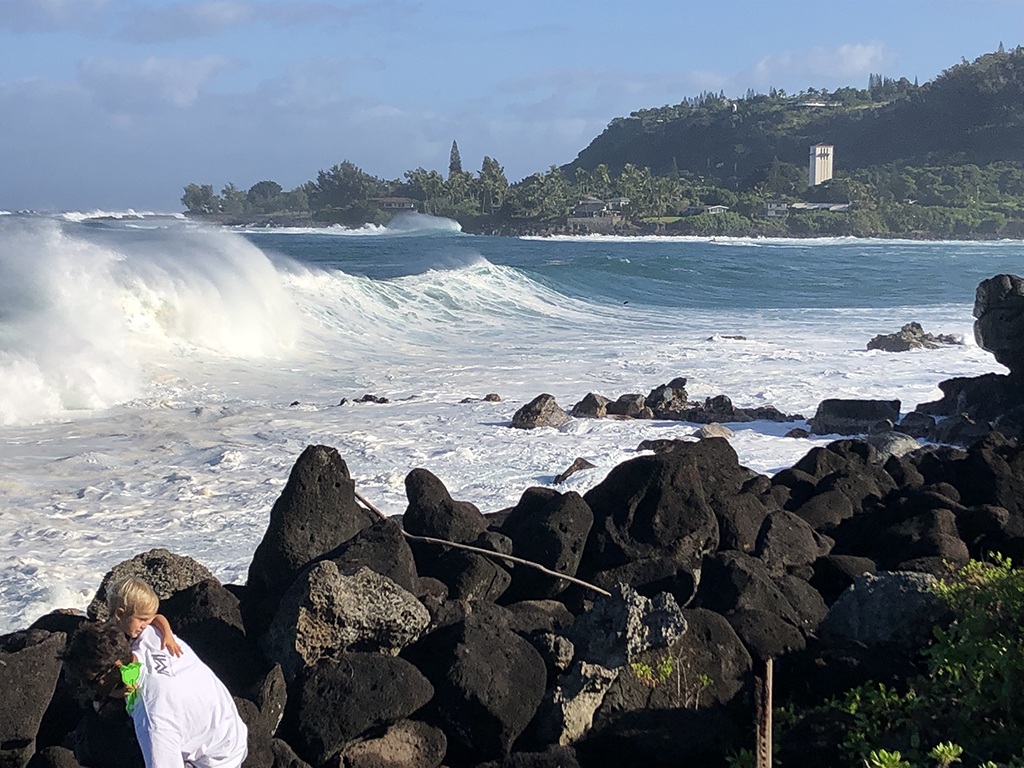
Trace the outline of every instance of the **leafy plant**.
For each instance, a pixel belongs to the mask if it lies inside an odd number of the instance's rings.
[[[951,742],[941,742],[934,747],[928,754],[931,759],[935,760],[937,764],[937,768],[947,768],[956,762],[960,762],[960,758],[963,753],[963,748]]]
[[[912,768],[911,764],[907,761],[903,759],[899,751],[888,751],[883,749],[879,749],[871,752],[864,762],[866,768]]]

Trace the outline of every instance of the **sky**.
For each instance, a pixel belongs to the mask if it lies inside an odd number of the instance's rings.
[[[0,0],[0,210],[180,212],[183,188],[190,183],[246,188],[270,179],[291,190],[346,159],[379,178],[396,179],[417,166],[447,174],[451,144],[457,140],[464,170],[478,171],[484,155],[497,159],[511,182],[573,160],[612,120],[639,109],[674,104],[707,90],[738,96],[753,90],[866,87],[871,73],[926,82],[962,60],[1023,43],[1024,0],[862,0],[854,4],[794,0],[651,1],[478,0]]]

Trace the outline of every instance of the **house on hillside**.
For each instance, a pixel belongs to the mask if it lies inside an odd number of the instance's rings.
[[[415,212],[417,209],[417,201],[404,197],[385,197],[381,198],[374,198],[373,201],[384,211],[395,214],[402,212]]]
[[[789,207],[788,203],[781,201],[767,201],[765,205],[764,214],[766,218],[784,218],[788,217]]]
[[[820,203],[800,202],[795,202],[790,205],[790,209],[795,210],[818,210],[836,212],[848,211],[851,207],[851,203],[825,202]]]
[[[567,218],[567,225],[570,231],[592,233],[612,234],[623,221],[622,209],[629,205],[630,199],[623,197],[613,198],[607,201],[601,200],[595,197],[588,196],[578,201]]]
[[[605,215],[609,208],[607,202],[591,196],[587,196],[578,201],[571,214],[571,218],[591,218]]]
[[[710,214],[720,214],[728,211],[730,207],[722,205],[706,205],[702,206],[694,206],[690,207],[686,210],[687,215]]]

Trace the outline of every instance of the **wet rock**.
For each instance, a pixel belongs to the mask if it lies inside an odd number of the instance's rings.
[[[924,332],[923,328],[918,322],[911,322],[906,324],[896,333],[876,335],[867,344],[867,350],[879,350],[891,352],[901,352],[916,349],[936,349],[943,345],[958,344],[962,343],[961,338],[947,334],[941,334],[937,336]]]
[[[595,468],[594,464],[585,459],[578,457],[572,463],[569,467],[554,478],[555,484],[561,484],[570,476],[575,473],[586,469]]]
[[[409,504],[403,517],[403,526],[408,533],[468,544],[488,528],[488,521],[473,503],[453,500],[443,483],[427,469],[417,468],[408,473],[405,481],[406,491]],[[419,553],[420,548],[415,548],[413,552]],[[437,550],[423,550],[433,552]]]
[[[819,404],[815,415],[810,421],[811,433],[818,435],[838,434],[843,435],[856,435],[867,434],[872,426],[879,421],[887,419],[895,423],[900,418],[900,400],[832,399],[826,399]]]
[[[518,410],[513,416],[511,426],[518,429],[533,429],[541,427],[552,427],[557,429],[569,422],[571,418],[557,403],[554,397],[549,394],[542,394]]]
[[[611,402],[608,398],[596,393],[588,393],[583,399],[574,405],[571,411],[571,416],[577,418],[604,418],[607,414],[607,406]]]

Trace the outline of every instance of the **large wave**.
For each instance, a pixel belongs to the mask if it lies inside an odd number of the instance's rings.
[[[263,253],[242,238],[215,232],[119,233],[120,242],[106,233],[85,232],[51,219],[5,219],[0,231],[0,424],[35,422],[71,410],[105,408],[138,395],[144,382],[144,367],[156,357],[199,347],[220,355],[249,357],[282,354],[293,344],[300,314],[281,284],[276,268]]]

